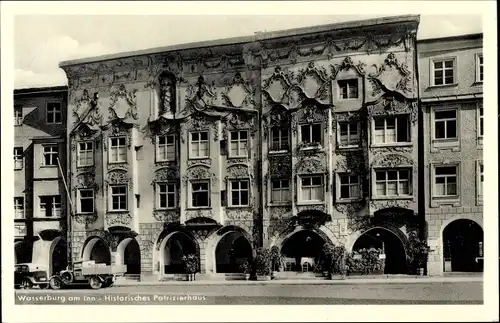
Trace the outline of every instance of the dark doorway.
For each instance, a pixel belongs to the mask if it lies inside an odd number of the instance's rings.
[[[281,253],[284,259],[286,271],[295,271],[299,272],[308,271],[321,271],[321,264],[326,258],[322,248],[326,241],[316,233],[310,230],[303,230],[295,233],[287,239],[285,241],[282,246]]]
[[[223,236],[217,245],[215,253],[216,259],[216,273],[239,273],[243,272],[240,267],[241,264],[252,258],[252,248],[250,242],[240,232],[229,232]]]
[[[109,248],[106,245],[101,239],[98,239],[97,241],[92,248],[90,256],[90,260],[94,260],[96,264],[97,263],[104,263],[108,265],[112,264],[111,263],[111,256]]]
[[[23,263],[30,263],[32,260],[32,254],[33,248],[31,243],[31,245],[27,243],[24,241],[17,241],[19,242],[15,242],[14,246],[15,252],[15,262],[16,264]]]
[[[191,254],[197,254],[197,250],[196,246],[194,242],[190,237],[183,233],[177,232],[172,235],[168,240],[165,247],[164,252],[164,274],[179,274],[184,273],[184,263],[181,257]]]
[[[53,250],[52,255],[52,261],[51,266],[52,266],[51,270],[52,270],[51,274],[55,274],[58,273],[66,268],[68,264],[67,259],[67,245],[65,241],[61,239],[56,243],[56,244]]]
[[[443,253],[445,264],[445,271],[464,272],[483,272],[483,249],[484,247],[483,232],[482,228],[474,221],[466,219],[459,219],[461,220],[456,220],[447,225],[443,232]],[[446,265],[450,263],[450,267]]]
[[[381,249],[385,255],[385,265],[384,274],[408,274],[408,271],[406,259],[406,253],[403,245],[400,239],[392,232],[386,229],[379,228],[375,228],[366,232],[357,239],[353,247],[353,251],[364,249],[374,248]]]
[[[141,263],[140,248],[138,242],[133,238],[127,245],[124,251],[124,263],[127,267],[126,275],[139,275],[141,272]]]

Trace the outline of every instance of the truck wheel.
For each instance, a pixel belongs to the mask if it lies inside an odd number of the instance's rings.
[[[97,289],[101,288],[102,284],[102,283],[98,276],[91,276],[89,279],[89,283],[91,288],[93,289]]]
[[[61,289],[63,284],[61,278],[57,276],[53,276],[55,277],[51,277],[49,281],[49,285],[53,290],[57,290]]]
[[[29,279],[25,278],[27,279],[23,279],[23,281],[21,283],[21,288],[24,289],[31,289],[33,286],[32,282]]]
[[[104,282],[102,287],[107,288],[107,287],[111,287],[114,283],[113,278],[107,278]]]

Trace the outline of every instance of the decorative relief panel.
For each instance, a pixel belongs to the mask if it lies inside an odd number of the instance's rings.
[[[161,182],[173,181],[177,180],[177,169],[164,167],[156,170],[154,176],[153,184]]]
[[[86,229],[87,228],[92,224],[96,222],[98,218],[98,215],[95,213],[91,213],[93,214],[76,214],[75,213],[74,218],[77,223],[85,225]]]
[[[289,177],[291,175],[292,171],[292,167],[291,156],[289,155],[270,155],[269,158],[269,171],[271,176],[285,177]]]
[[[77,99],[75,95],[72,101],[73,109],[72,113],[75,120],[75,124],[83,122],[92,127],[97,127],[101,125],[103,116],[99,111],[98,104],[98,95],[96,91],[91,98],[87,89],[84,89],[81,97]]]
[[[375,104],[367,106],[368,114],[369,123],[374,116],[383,115],[388,115],[409,114],[412,125],[416,125],[418,118],[418,102],[409,102],[404,99],[400,99],[387,95],[379,99]]]
[[[327,103],[332,96],[330,82],[329,83],[330,78],[327,71],[323,66],[317,67],[315,66],[314,62],[309,62],[307,67],[304,69],[300,69],[296,78],[297,83],[301,88],[306,96],[309,98],[316,98],[318,101]]]
[[[116,169],[109,172],[108,171],[107,178],[107,185],[128,184],[131,179],[129,177],[127,171],[126,171],[122,169]]]
[[[393,168],[403,166],[410,166],[414,163],[413,159],[407,156],[399,154],[381,154],[381,155],[374,157],[374,159],[372,163],[372,167],[382,167]]]
[[[370,82],[373,88],[373,93],[378,93],[380,88],[388,88],[389,90],[398,91],[402,93],[409,93],[413,92],[413,87],[411,73],[406,63],[399,62],[395,54],[391,52],[388,55],[381,66],[374,65],[375,72],[369,74],[369,76],[372,80]],[[394,70],[398,72],[398,78],[400,80],[395,82]]]
[[[356,64],[355,64],[350,56],[346,56],[342,62],[343,63],[330,65],[331,73],[331,78],[334,79],[336,78],[339,72],[348,70],[353,69],[361,76],[363,76],[366,74],[365,70],[366,64],[360,61]]]
[[[379,210],[391,208],[403,208],[408,209],[414,204],[413,200],[410,200],[398,199],[396,200],[374,200],[370,201],[370,213],[372,214],[377,211]]]
[[[346,112],[340,112],[332,113],[332,128],[334,133],[336,133],[338,123],[345,122],[361,122],[361,117],[360,112],[356,111],[350,111]]]
[[[196,165],[192,167],[187,169],[186,172],[182,178],[185,183],[186,181],[186,183],[190,180],[207,180],[211,179],[212,185],[216,185],[216,181],[217,179],[214,173],[211,173],[209,168],[204,165]]]
[[[131,127],[127,124],[123,122],[119,119],[115,119],[106,125],[102,127],[105,135],[103,139],[103,149],[107,152],[108,141],[109,137],[125,137],[126,139],[127,148],[131,149],[132,141],[132,132],[130,131]]]
[[[237,72],[232,79],[226,82],[225,87],[221,94],[224,104],[230,107],[251,109],[255,108],[255,103],[254,99],[255,93],[255,89],[247,82],[242,78],[241,73]]]
[[[109,120],[122,119],[128,119],[130,118],[134,120],[138,119],[137,107],[136,96],[137,89],[132,89],[134,90],[128,92],[124,84],[120,84],[112,89],[110,95],[109,116]]]
[[[326,171],[325,162],[318,158],[311,157],[309,158],[304,158],[297,162],[296,167],[296,173],[299,174],[306,174],[323,173]]]
[[[336,162],[335,167],[335,172],[352,172],[356,174],[360,174],[360,175],[364,173],[365,165],[365,159],[363,151],[341,151],[343,152],[338,151],[337,153],[339,157]]]
[[[213,219],[213,213],[211,209],[188,209],[186,210],[185,211],[185,221],[187,221],[196,218],[209,218]]]
[[[268,138],[273,127],[278,127],[284,129],[290,129],[290,113],[283,107],[279,105],[273,105],[269,110],[269,112],[263,115],[264,133],[264,138]]]
[[[315,205],[299,205],[296,207],[297,213],[298,214],[302,212],[313,211],[317,211],[326,212],[326,208],[324,204],[317,204]]]
[[[175,76],[169,73],[162,73],[159,78],[160,78],[160,101],[159,114],[170,113],[175,113],[176,109],[176,83]]]
[[[228,158],[226,161],[227,168],[228,167],[230,167],[234,165],[238,165],[240,164],[245,166],[247,167],[249,166],[248,160],[249,162],[248,158]]]
[[[97,192],[99,188],[99,186],[95,181],[95,174],[92,170],[87,172],[82,172],[76,175],[76,178],[74,190],[82,188],[92,189],[96,191]]]
[[[237,220],[252,220],[253,218],[253,213],[251,207],[247,207],[249,208],[226,208],[226,216],[228,219]]]
[[[169,119],[162,117],[160,117],[154,121],[150,122],[141,129],[141,133],[143,134],[144,138],[149,137],[152,144],[155,145],[156,143],[157,136],[160,136],[170,134],[174,134],[178,135],[180,132],[180,126],[178,122],[174,120]]]
[[[222,118],[223,126],[224,126],[223,130],[224,138],[227,139],[227,131],[234,130],[248,130],[251,137],[255,137],[255,133],[257,128],[255,116],[251,116],[246,113],[232,113]]]
[[[191,160],[187,160],[187,168],[191,168],[198,165],[210,168],[212,164],[212,160],[208,158],[206,159],[201,159]]]
[[[248,178],[250,174],[250,171],[247,165],[241,164],[237,164],[231,166],[227,168],[227,174],[226,178]]]
[[[156,221],[168,223],[179,222],[180,220],[180,210],[178,209],[173,209],[171,210],[154,210],[153,213],[153,217],[154,217]]]
[[[203,76],[199,76],[195,85],[189,84],[186,89],[186,100],[187,106],[195,101],[199,100],[206,105],[215,105],[216,101],[218,101],[218,96],[217,87],[214,80],[212,83],[208,83]]]
[[[130,212],[108,212],[106,213],[105,214],[105,219],[106,225],[107,227],[118,226],[124,226],[122,225],[128,226],[131,224],[132,220],[132,216]]]
[[[273,218],[279,219],[284,218],[286,219],[291,217],[292,215],[292,207],[290,206],[272,206],[267,210],[269,210],[268,212],[270,213],[270,217]]]
[[[218,141],[219,130],[216,122],[217,118],[199,112],[195,112],[189,116],[186,121],[183,125],[183,128],[187,129],[187,131],[206,131],[211,130],[214,137],[214,141]],[[185,140],[185,136],[181,135],[181,140],[184,144]]]

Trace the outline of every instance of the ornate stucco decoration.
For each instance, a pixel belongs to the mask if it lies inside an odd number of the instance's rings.
[[[336,132],[338,124],[338,123],[343,122],[361,122],[361,116],[359,111],[348,111],[346,112],[337,112],[332,114],[332,128],[335,135],[336,137]]]
[[[244,164],[234,164],[227,168],[227,174],[226,179],[236,179],[247,178],[251,177],[250,171],[248,165]]]
[[[251,207],[249,206],[250,207],[240,208],[227,208],[226,211],[226,216],[228,219],[235,220],[252,220],[253,218],[253,213]]]
[[[121,119],[122,120],[138,120],[138,115],[136,97],[137,89],[134,89],[128,92],[124,84],[120,84],[120,85],[113,87],[110,93],[110,102],[108,110],[109,112],[109,120]]]
[[[210,105],[214,105],[218,98],[217,86],[214,79],[211,83],[206,81],[204,76],[199,76],[195,85],[191,84],[188,84],[186,90],[186,105],[188,106],[199,100],[205,106]]]
[[[128,226],[131,224],[132,220],[132,216],[130,212],[109,212],[105,213],[105,220],[107,227],[118,226],[124,226],[122,225]]]
[[[373,63],[372,67],[375,71],[369,74],[369,81],[372,87],[372,95],[374,96],[381,92],[381,90],[397,91],[401,93],[401,94],[413,92],[413,88],[411,72],[406,63],[399,62],[395,54],[390,52],[380,67]],[[399,74],[399,80],[395,82],[394,73]]]
[[[324,124],[324,131],[326,132],[328,128],[324,122],[328,120],[328,112],[329,110],[327,106],[322,106],[310,101],[306,101],[301,107],[300,109],[296,110],[292,113],[291,124],[292,132],[296,135],[299,130],[300,125],[305,124],[321,123]]]
[[[92,189],[97,192],[99,188],[99,186],[95,181],[95,173],[94,169],[83,172],[76,174],[74,190],[79,189]]]
[[[331,97],[331,93],[330,78],[327,71],[325,67],[322,66],[318,67],[315,66],[314,62],[309,62],[307,67],[299,70],[296,79],[297,84],[300,86],[304,93],[308,98],[314,98],[321,102],[329,103]]]
[[[109,137],[118,137],[118,136],[126,138],[126,145],[130,150],[132,143],[132,135],[131,128],[138,128],[138,126],[129,124],[124,122],[120,119],[116,119],[111,121],[107,124],[101,127],[102,131],[104,135],[103,142],[103,149],[107,152],[108,145],[108,141]]]
[[[173,209],[169,210],[154,210],[153,213],[153,217],[154,217],[156,221],[167,223],[172,223],[179,222],[180,220],[180,210],[178,209]]]
[[[385,209],[398,208],[400,208],[409,209],[413,203],[413,201],[411,200],[402,199],[399,199],[395,200],[374,200],[370,201],[370,214],[372,214],[377,211]]]
[[[189,132],[190,131],[209,131],[210,129],[213,134],[214,140],[216,142],[219,138],[219,131],[217,123],[218,117],[211,116],[202,112],[194,112],[186,118],[185,122],[181,125],[181,129],[185,129]],[[184,143],[186,139],[185,136],[180,135],[182,143]]]
[[[411,123],[415,126],[418,120],[418,106],[417,102],[410,102],[400,96],[396,94],[392,96],[390,93],[383,96],[375,102],[371,104],[367,105],[368,121],[371,122],[371,119],[375,116],[407,114],[409,115]]]
[[[197,218],[206,218],[213,219],[213,213],[211,209],[207,208],[205,209],[186,209],[185,212],[185,221],[186,221]]]
[[[325,212],[326,209],[324,204],[315,204],[313,205],[300,205],[296,207],[297,213],[298,214],[302,212],[313,211],[318,211]]]
[[[271,218],[280,219],[286,219],[291,217],[292,215],[292,207],[290,206],[283,206],[279,205],[281,206],[271,206],[269,209],[270,216]]]
[[[271,107],[268,113],[264,114],[263,116],[264,130],[264,134],[265,138],[269,138],[270,132],[273,127],[279,127],[283,129],[289,129],[291,124],[290,121],[291,117],[289,112],[283,106],[279,105],[275,105]]]
[[[321,159],[314,157],[310,157],[308,158],[304,158],[297,162],[296,167],[296,173],[299,174],[313,174],[324,173],[326,170],[324,163]]]
[[[175,76],[169,73],[164,72],[160,76],[160,101],[159,114],[161,115],[165,113],[175,113],[177,100],[176,99],[176,81]]]
[[[349,203],[334,203],[334,206],[337,211],[341,213],[344,213],[350,218],[356,217],[360,211],[364,209],[366,205],[366,204],[365,200],[359,200],[357,201],[353,201]]]
[[[180,131],[180,125],[178,121],[160,116],[157,120],[149,121],[141,130],[142,135],[143,133],[144,138],[149,137],[152,144],[155,144],[157,136],[165,135],[170,134],[174,134],[179,135]]]
[[[98,101],[98,95],[96,91],[91,98],[89,94],[88,90],[84,89],[81,98],[75,98],[73,104],[73,109],[72,113],[75,121],[75,125],[82,123],[84,123],[90,127],[94,128],[99,127],[102,123],[102,119],[103,117],[99,110]]]
[[[414,163],[413,159],[407,156],[399,154],[384,154],[382,155],[377,157],[372,163],[372,167],[383,167],[392,168],[404,166],[412,166]]]
[[[112,252],[115,252],[117,248],[118,244],[120,240],[120,237],[109,232],[110,231],[99,229],[101,230],[94,230],[87,232],[87,237],[93,236],[101,238],[106,245],[110,248]]]
[[[128,184],[131,179],[128,175],[128,172],[124,169],[114,169],[110,171],[109,171],[107,175],[106,184],[109,185],[113,185],[124,184],[122,185]]]
[[[186,170],[186,171],[182,178],[185,183],[186,181],[186,183],[191,180],[209,180],[209,178],[212,182],[212,185],[215,185],[216,178],[215,174],[210,172],[210,168],[206,165],[200,164],[196,164]]]
[[[262,88],[265,93],[269,96],[272,101],[277,103],[283,101],[286,92],[292,85],[292,81],[288,75],[278,66],[275,69],[274,73],[267,79],[263,80],[262,84]]]
[[[77,223],[85,225],[86,228],[97,221],[98,217],[99,216],[95,213],[90,213],[92,214],[75,214],[74,216],[75,220]]]
[[[201,159],[187,160],[187,168],[191,168],[195,166],[200,165],[206,167],[211,167],[212,163],[212,160],[209,158],[203,158],[205,159]]]
[[[339,72],[348,70],[353,69],[357,72],[358,75],[363,76],[366,74],[365,69],[366,64],[360,61],[356,64],[355,64],[350,56],[346,56],[343,61],[339,64],[336,64],[330,65],[331,73],[331,78],[335,80]]]
[[[339,157],[336,162],[335,167],[335,172],[351,172],[355,174],[363,175],[365,168],[365,158],[363,152],[357,151],[344,151],[346,152],[339,153]]]
[[[250,83],[244,80],[240,72],[236,72],[233,78],[227,81],[226,81],[224,90],[222,91],[221,96],[223,101],[226,106],[236,108],[240,108],[253,109],[255,106],[254,95],[255,97],[255,90],[250,84]]]
[[[246,113],[239,113],[233,112],[221,118],[224,126],[223,130],[224,138],[227,139],[227,131],[236,130],[247,130],[252,138],[254,138],[257,127],[255,117],[255,115],[251,115]]]
[[[177,169],[174,168],[164,167],[156,170],[154,174],[154,178],[152,184],[154,185],[157,183],[175,181],[177,181],[178,177],[177,175],[178,173]]]
[[[292,172],[292,163],[290,155],[269,155],[269,172],[271,177],[282,177],[289,178]]]

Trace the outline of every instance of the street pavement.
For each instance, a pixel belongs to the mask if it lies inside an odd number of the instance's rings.
[[[385,283],[377,282],[330,284],[251,284],[229,285],[206,284],[191,285],[189,281],[181,284],[170,284],[116,286],[95,291],[81,288],[74,288],[55,291],[51,290],[35,290],[15,292],[19,295],[32,295],[39,294],[56,296],[59,295],[86,295],[94,298],[94,302],[102,304],[111,303],[110,298],[105,295],[127,295],[131,297],[139,295],[155,299],[157,304],[187,304],[191,305],[228,304],[265,304],[269,305],[286,304],[418,304],[483,304],[483,285],[482,281],[424,282],[416,283]],[[122,300],[122,304],[141,304],[141,300]],[[171,302],[172,298],[185,296],[184,300]],[[169,301],[160,297],[170,297]],[[143,301],[142,304],[151,304]]]

